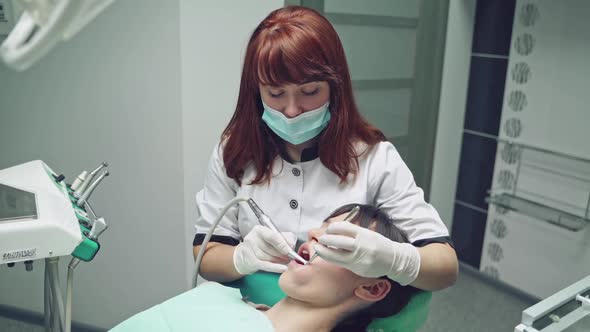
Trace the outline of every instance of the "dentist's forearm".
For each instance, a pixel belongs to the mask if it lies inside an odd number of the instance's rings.
[[[458,276],[458,260],[454,249],[447,244],[438,243],[434,243],[425,246],[418,249],[421,259],[421,264],[419,274],[415,281],[411,285],[418,288],[431,291],[440,290],[452,286],[455,282]]]
[[[224,244],[213,242],[207,244],[207,247],[201,263],[199,274],[204,278],[210,281],[223,282],[229,282],[239,279],[243,276],[235,270],[233,259],[234,250],[237,247]],[[195,260],[199,252],[201,246],[193,246],[193,252]]]

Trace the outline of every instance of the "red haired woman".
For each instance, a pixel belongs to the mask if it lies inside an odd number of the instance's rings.
[[[394,242],[373,231],[352,227],[329,227],[315,247],[316,252],[325,260],[332,261],[364,277],[386,276],[402,285],[410,285],[427,290],[442,289],[453,284],[457,276],[457,260],[447,229],[434,208],[424,201],[422,190],[416,186],[411,173],[392,144],[385,139],[383,133],[362,118],[355,103],[349,71],[342,45],[336,32],[327,19],[311,9],[300,7],[288,7],[272,11],[255,29],[247,46],[236,109],[212,154],[204,187],[197,195],[198,218],[196,235],[193,243],[195,256],[220,209],[234,197],[253,198],[281,231],[292,235],[304,233],[322,224],[322,219],[336,208],[348,203],[371,204],[386,212],[401,230],[407,233],[411,244]],[[280,273],[286,269],[286,245],[280,236],[257,224],[256,218],[247,206],[234,206],[216,228],[202,260],[201,275],[207,279],[217,281],[231,281],[260,270]]]

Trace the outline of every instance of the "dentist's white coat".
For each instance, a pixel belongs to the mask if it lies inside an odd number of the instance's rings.
[[[273,175],[270,182],[254,185],[249,184],[256,174],[253,167],[246,168],[241,187],[226,175],[222,155],[222,146],[217,145],[212,154],[204,187],[196,196],[198,215],[196,223],[197,234],[207,233],[220,210],[234,197],[252,198],[271,219],[281,231],[302,234],[313,228],[320,227],[324,219],[340,206],[351,203],[369,204],[379,207],[393,219],[398,227],[406,232],[411,243],[418,241],[420,246],[433,242],[450,242],[449,233],[434,207],[424,201],[423,192],[415,183],[412,174],[391,142],[380,142],[371,149],[367,150],[365,145],[357,147],[359,152],[364,152],[359,158],[359,171],[355,178],[349,175],[349,182],[342,184],[339,178],[321,163],[319,158],[309,161],[292,164],[277,156],[273,166]],[[256,218],[245,202],[230,209],[216,229],[213,235],[226,236],[240,241],[258,222]]]

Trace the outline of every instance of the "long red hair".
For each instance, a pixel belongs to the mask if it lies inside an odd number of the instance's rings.
[[[286,84],[299,84],[312,81],[328,81],[330,88],[330,104],[331,120],[319,138],[319,157],[323,165],[339,176],[342,181],[346,181],[347,176],[358,171],[358,158],[354,143],[360,140],[371,146],[386,139],[383,133],[363,119],[358,110],[353,96],[352,85],[344,50],[336,31],[327,19],[314,10],[305,7],[289,6],[271,12],[257,27],[250,38],[245,55],[237,105],[234,113],[222,136],[224,147],[223,159],[227,175],[241,184],[245,168],[251,163],[256,170],[256,176],[251,184],[257,184],[271,179],[273,162],[279,153],[282,141],[262,120],[263,108],[258,84],[280,86]]]

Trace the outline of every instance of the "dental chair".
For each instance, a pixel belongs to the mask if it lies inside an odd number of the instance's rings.
[[[367,329],[367,332],[413,332],[418,330],[426,321],[428,314],[432,293],[427,291],[421,291],[415,294],[407,305],[397,314],[391,317],[376,319],[371,322]],[[279,287],[278,280],[280,275],[272,273],[263,272],[259,272],[254,274],[246,276],[239,280],[225,285],[230,287],[239,288],[242,296],[247,298],[250,302],[272,306],[284,297],[285,293]]]
[[[285,296],[278,284],[279,274],[259,272],[231,283],[226,283],[224,287],[218,284],[203,285],[179,295],[134,316],[126,320],[114,328],[111,332],[134,332],[155,331],[170,332],[193,331],[246,331],[241,326],[249,326],[245,322],[253,318],[252,310],[258,312],[249,306],[239,305],[243,296],[250,302],[272,306]],[[415,332],[423,325],[427,317],[432,293],[423,291],[416,294],[401,312],[391,317],[374,320],[367,328],[367,332]]]

